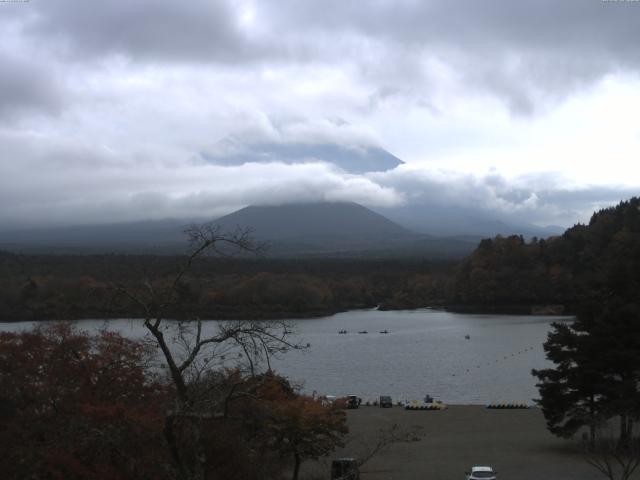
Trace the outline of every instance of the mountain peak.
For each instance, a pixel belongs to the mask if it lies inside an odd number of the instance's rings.
[[[214,151],[200,153],[201,157],[209,163],[226,166],[237,166],[249,163],[259,163],[280,162],[289,164],[319,162],[324,162],[332,164],[347,172],[357,174],[369,172],[392,170],[404,162],[383,148],[371,145],[344,145],[329,143],[306,143],[298,142],[282,143],[268,142],[244,143],[237,139],[223,139]]]
[[[274,205],[249,206],[219,219],[215,222],[224,228],[247,227],[253,229],[254,233],[257,238],[268,240],[310,237],[366,237],[403,236],[412,235],[410,231],[396,224],[385,217],[353,202],[317,202]]]

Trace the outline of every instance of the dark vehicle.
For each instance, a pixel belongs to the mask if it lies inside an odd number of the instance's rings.
[[[392,400],[390,396],[380,396],[379,401],[379,406],[382,408],[392,408],[393,405]]]
[[[362,400],[355,395],[348,395],[347,398],[347,408],[350,409],[357,409],[362,401]]]
[[[358,464],[354,458],[340,458],[332,461],[331,472],[331,480],[360,480],[359,469]]]

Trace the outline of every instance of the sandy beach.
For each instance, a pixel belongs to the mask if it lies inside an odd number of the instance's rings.
[[[585,480],[605,478],[586,462],[580,451],[580,441],[558,439],[547,431],[542,413],[538,408],[519,410],[489,410],[481,406],[451,406],[443,411],[407,411],[400,407],[389,408],[367,407],[348,411],[349,442],[345,449],[331,456],[356,456],[377,438],[381,429],[388,429],[395,423],[402,429],[416,431],[416,440],[392,444],[362,467],[362,480],[415,480],[419,479],[442,480],[464,479],[466,471],[473,465],[491,465],[498,473],[498,479],[537,480]],[[310,478],[329,478],[329,470],[326,462],[309,462],[302,471]],[[637,471],[635,478],[640,478]]]

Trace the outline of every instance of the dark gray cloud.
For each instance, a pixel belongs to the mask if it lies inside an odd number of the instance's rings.
[[[425,205],[468,208],[544,224],[585,221],[593,210],[636,193],[632,187],[567,180],[566,171],[589,174],[590,179],[636,160],[639,149],[632,130],[637,111],[627,99],[637,85],[640,62],[640,2],[603,2],[599,0],[476,1],[434,0],[327,0],[322,2],[294,0],[170,0],[54,1],[34,0],[23,4],[0,4],[0,143],[3,147],[0,160],[0,221],[76,223],[180,216],[217,215],[248,204],[309,200],[353,200],[370,206]],[[359,174],[367,169],[332,167],[347,150],[390,149],[408,165],[375,174]],[[215,166],[202,161],[201,151],[211,160],[234,157],[235,166]],[[522,171],[554,168],[558,163],[558,172],[521,176]],[[500,168],[530,162],[523,167],[487,172],[495,157]],[[550,114],[575,100],[582,104],[555,117]],[[613,115],[609,131],[596,115]],[[223,145],[224,138],[241,138],[241,145]],[[608,98],[615,98],[615,109],[602,108]],[[616,77],[617,84],[601,87],[608,76]],[[590,133],[577,131],[586,117]],[[588,97],[592,87],[603,97]]]
[[[551,101],[614,71],[625,70],[638,71],[640,60],[636,47],[640,42],[640,31],[637,27],[640,16],[640,5],[633,2],[604,2],[597,0],[584,0],[507,2],[500,0],[475,1],[471,0],[391,1],[364,2],[335,0],[317,3],[287,0],[270,2],[264,13],[272,9],[283,13],[273,16],[274,29],[285,31],[298,25],[304,26],[309,35],[331,32],[349,34],[368,39],[382,50],[389,47],[389,54],[373,58],[371,64],[363,63],[363,68],[375,72],[378,61],[381,69],[395,69],[400,77],[406,74],[406,65],[398,64],[395,59],[409,56],[416,65],[426,58],[433,58],[450,68],[467,88],[486,90],[503,97],[514,111],[529,113],[544,101]],[[382,90],[394,88],[390,84]]]
[[[82,57],[114,54],[145,60],[186,62],[200,60],[238,62],[254,56],[260,51],[259,45],[250,42],[239,27],[240,15],[236,2],[197,0],[186,2],[147,0],[130,1],[126,0],[114,0],[106,2],[79,2],[71,0],[62,0],[51,2],[33,2],[38,16],[26,20],[25,34],[47,41],[59,42],[57,46],[65,53]]]
[[[26,113],[31,114],[46,114],[57,113],[61,111],[65,94],[54,73],[41,66],[5,52],[0,51],[0,117],[13,118],[17,115]]]
[[[469,89],[482,88],[504,96],[514,109],[526,111],[534,108],[541,95],[561,95],[616,69],[637,70],[640,62],[636,47],[640,42],[640,7],[632,2],[607,2],[588,0],[505,2],[501,0],[359,1],[329,0],[321,2],[291,0],[225,1],[194,0],[187,2],[156,0],[93,2],[61,1],[31,2],[30,8],[22,8],[25,35],[39,39],[43,45],[55,42],[68,53],[84,56],[123,55],[134,59],[185,62],[192,61],[242,63],[249,61],[336,62],[353,62],[359,65],[363,74],[377,80],[386,76],[389,84],[380,86],[379,92],[403,91],[401,78],[430,76],[429,67],[422,64],[424,59],[432,58],[453,69]]]

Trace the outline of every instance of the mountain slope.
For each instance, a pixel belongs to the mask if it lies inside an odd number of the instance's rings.
[[[215,222],[227,230],[238,228],[251,228],[257,240],[267,240],[269,244],[269,254],[273,256],[334,257],[397,257],[460,258],[471,252],[477,242],[447,238],[438,238],[418,234],[398,225],[381,215],[355,203],[338,202],[336,203],[319,203],[291,204],[275,206],[250,206],[219,219]]]
[[[560,236],[528,242],[519,236],[501,237],[483,240],[473,254],[463,261],[459,267],[454,284],[453,304],[490,307],[509,305],[564,305],[571,311],[588,299],[600,295],[621,295],[626,298],[637,298],[637,293],[640,289],[640,198],[636,197],[612,207],[600,210],[593,215],[588,225],[579,224],[567,230]]]
[[[218,219],[214,222],[226,229],[238,227],[248,227],[252,229],[256,237],[267,240],[280,239],[289,239],[311,237],[365,237],[372,236],[377,238],[407,236],[414,236],[412,232],[392,222],[383,216],[355,203],[345,202],[335,203],[315,203],[289,204],[274,206],[250,206]]]
[[[0,249],[23,251],[33,251],[63,253],[69,253],[78,252],[82,253],[111,251],[126,252],[137,252],[146,251],[150,249],[154,251],[173,250],[177,247],[184,247],[186,238],[183,232],[186,226],[192,222],[184,219],[168,219],[164,220],[129,222],[106,224],[81,225],[0,232]]]
[[[508,218],[505,216],[470,207],[438,206],[419,204],[411,204],[395,207],[375,209],[380,213],[395,222],[416,232],[437,236],[467,236],[479,239],[499,235],[522,235],[527,238],[535,236],[543,238],[548,236],[560,234],[564,229],[560,227],[542,227]]]
[[[379,147],[363,145],[344,146],[336,144],[276,143],[244,143],[235,138],[226,138],[217,148],[210,152],[200,152],[201,157],[209,163],[226,166],[236,166],[248,163],[258,163],[281,162],[289,164],[316,162],[320,161],[333,164],[347,172],[357,174],[369,172],[392,170],[404,162],[389,152]]]
[[[476,239],[439,238],[415,233],[360,205],[353,203],[338,202],[334,203],[313,203],[270,206],[249,206],[211,222],[221,226],[223,230],[230,233],[238,228],[250,228],[256,240],[268,242],[269,247],[266,255],[274,257],[387,257],[460,258],[471,252],[477,243]],[[96,225],[88,225],[6,232],[0,232],[0,249],[12,251],[46,253],[93,253],[116,252],[161,254],[182,253],[186,247],[186,238],[182,233],[186,225],[193,223],[202,223],[204,220],[170,219],[166,220]]]

